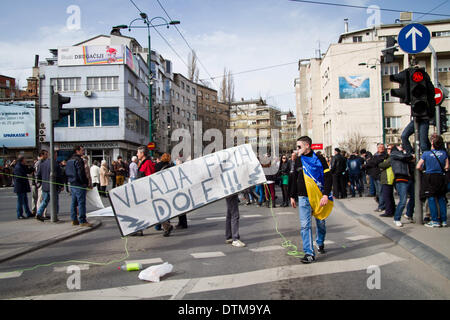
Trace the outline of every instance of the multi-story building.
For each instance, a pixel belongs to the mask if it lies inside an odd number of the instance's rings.
[[[218,129],[222,133],[223,141],[223,148],[226,148],[226,129],[229,128],[229,105],[222,103],[218,101],[218,97],[217,90],[208,87],[203,85],[197,84],[198,92],[197,98],[198,110],[197,108],[198,116],[198,120],[202,122],[202,136],[209,129]],[[210,143],[209,141],[204,141],[202,146],[204,146]]]
[[[267,146],[268,152],[272,152],[272,130],[277,130],[278,138],[281,126],[280,119],[281,112],[279,108],[267,105],[263,99],[255,100],[243,100],[230,103],[230,128],[235,130],[242,129],[242,132],[245,138],[245,143],[251,143],[255,151],[256,149],[262,146]],[[274,141],[276,144],[276,140],[274,136]]]
[[[197,119],[197,85],[179,73],[174,73],[174,79],[172,83],[172,87],[170,92],[171,98],[171,106],[170,129],[171,138],[173,135],[173,131],[177,129],[185,129],[189,133],[191,141],[191,155],[183,155],[182,159],[185,160],[193,156],[194,140],[194,123]],[[171,141],[171,149],[182,140],[180,139],[176,141]]]
[[[357,148],[364,147],[371,151],[375,151],[377,142],[399,143],[402,131],[410,121],[410,107],[400,103],[398,99],[390,96],[390,89],[398,86],[389,80],[389,76],[409,67],[411,56],[400,50],[395,53],[394,63],[383,63],[381,50],[386,47],[386,37],[391,36],[396,37],[405,23],[396,23],[347,32],[340,36],[338,43],[332,44],[320,59],[299,60],[300,75],[297,102],[297,116],[303,120],[303,126],[297,127],[299,133],[306,134],[310,132],[314,143],[323,143],[326,154],[331,155],[334,147],[343,147],[352,151]],[[437,54],[437,64],[433,60],[429,47],[415,56],[417,65],[425,67],[433,81],[433,69],[437,67],[439,82],[443,87],[450,88],[450,20],[421,22],[431,31],[431,44]],[[443,137],[448,145],[450,136],[447,132]],[[435,127],[430,127],[430,134],[435,131]],[[443,106],[448,107],[448,101],[444,101]],[[301,125],[300,119],[296,125]]]
[[[54,91],[71,98],[71,103],[64,105],[64,109],[70,109],[70,115],[63,118],[55,125],[55,145],[60,151],[60,158],[68,158],[74,145],[84,145],[91,160],[100,160],[104,159],[109,162],[116,159],[120,155],[125,159],[130,159],[139,145],[146,145],[149,141],[149,85],[148,72],[146,57],[142,53],[143,49],[135,39],[114,33],[110,35],[101,35],[74,45],[70,47],[63,47],[52,50],[53,56],[40,63],[39,70],[42,106],[49,106],[50,87],[53,86]],[[42,108],[40,112],[40,119],[49,127],[49,110]]]
[[[296,149],[297,132],[296,127],[296,118],[292,110],[287,112],[282,112],[280,116],[281,124],[279,150],[280,154],[289,155],[292,151]]]
[[[19,97],[18,92],[16,88],[16,82],[15,78],[10,77],[2,75],[0,75],[0,99],[3,98],[12,98]]]

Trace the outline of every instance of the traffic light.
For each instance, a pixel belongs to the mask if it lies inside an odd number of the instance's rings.
[[[393,36],[389,36],[387,37],[386,38],[386,48],[383,52],[383,62],[386,63],[390,63],[394,62],[394,55],[395,51],[398,51],[398,49],[394,47],[397,42]]]
[[[394,82],[399,83],[400,87],[397,89],[391,89],[391,96],[400,98],[400,103],[408,104],[409,106],[410,102],[410,69],[406,69],[401,72],[397,74],[390,75],[390,81]]]
[[[58,93],[53,93],[51,96],[51,117],[52,121],[57,122],[63,118],[64,117],[69,115],[71,110],[67,109],[63,109],[63,105],[71,102],[71,98],[69,97],[62,96]]]
[[[440,124],[440,134],[442,134],[448,131],[447,120],[447,112],[446,107],[442,106],[439,106]]]
[[[427,118],[429,113],[429,109],[435,107],[434,92],[434,87],[431,81],[429,76],[426,72],[424,68],[410,68],[410,99],[412,110],[412,115],[420,119]]]

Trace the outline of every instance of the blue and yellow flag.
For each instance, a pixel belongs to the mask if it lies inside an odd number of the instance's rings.
[[[332,195],[327,196],[329,200],[326,206],[320,206],[320,201],[323,196],[322,192],[324,187],[324,169],[320,160],[317,155],[313,151],[313,156],[311,157],[302,156],[301,158],[305,183],[308,196],[309,200],[312,210],[312,215],[319,220],[323,220],[327,218],[331,212],[333,208],[333,199]]]

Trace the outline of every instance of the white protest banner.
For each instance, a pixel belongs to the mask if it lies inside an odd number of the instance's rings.
[[[98,208],[105,208],[101,200],[97,187],[93,187],[95,188],[89,190],[86,194],[86,198],[87,202],[94,206]]]
[[[87,217],[114,217],[114,214],[111,206],[91,212],[86,214]]]
[[[250,144],[245,144],[201,157],[164,170],[113,189],[109,193],[109,195],[116,219],[122,236],[126,236],[190,211],[244,190],[251,186],[267,182],[263,170]]]

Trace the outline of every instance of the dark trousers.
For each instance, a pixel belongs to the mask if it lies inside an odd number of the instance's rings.
[[[431,146],[430,142],[428,138],[429,124],[429,120],[418,120],[419,128],[419,134],[420,148],[422,152],[430,150]],[[414,134],[414,121],[411,121],[405,128],[401,135],[401,138],[403,147],[407,153],[413,153],[414,151],[409,141],[409,137]]]
[[[359,174],[355,175],[351,174],[350,173],[349,178],[351,185],[350,189],[352,196],[355,196],[355,191],[357,191],[361,196],[362,192],[361,177]]]
[[[384,200],[385,206],[385,214],[392,215],[394,215],[395,211],[395,206],[394,195],[393,193],[394,189],[393,185],[382,184],[382,195]]]
[[[182,214],[184,215],[179,215],[178,218],[178,225],[182,226],[183,227],[187,228],[188,224],[187,226],[187,219],[186,214]]]
[[[290,200],[289,198],[288,185],[284,184],[281,185],[282,190],[283,200],[283,205],[285,205],[289,204],[289,200]]]
[[[341,173],[339,174],[334,174],[333,177],[333,192],[335,197],[340,198],[346,198],[347,196],[346,186],[345,181],[345,176]]]
[[[239,220],[240,216],[239,215],[238,198],[238,194],[236,194],[226,198],[227,211],[226,220],[226,231],[225,233],[226,239],[230,239],[237,240],[240,238],[239,231]]]

